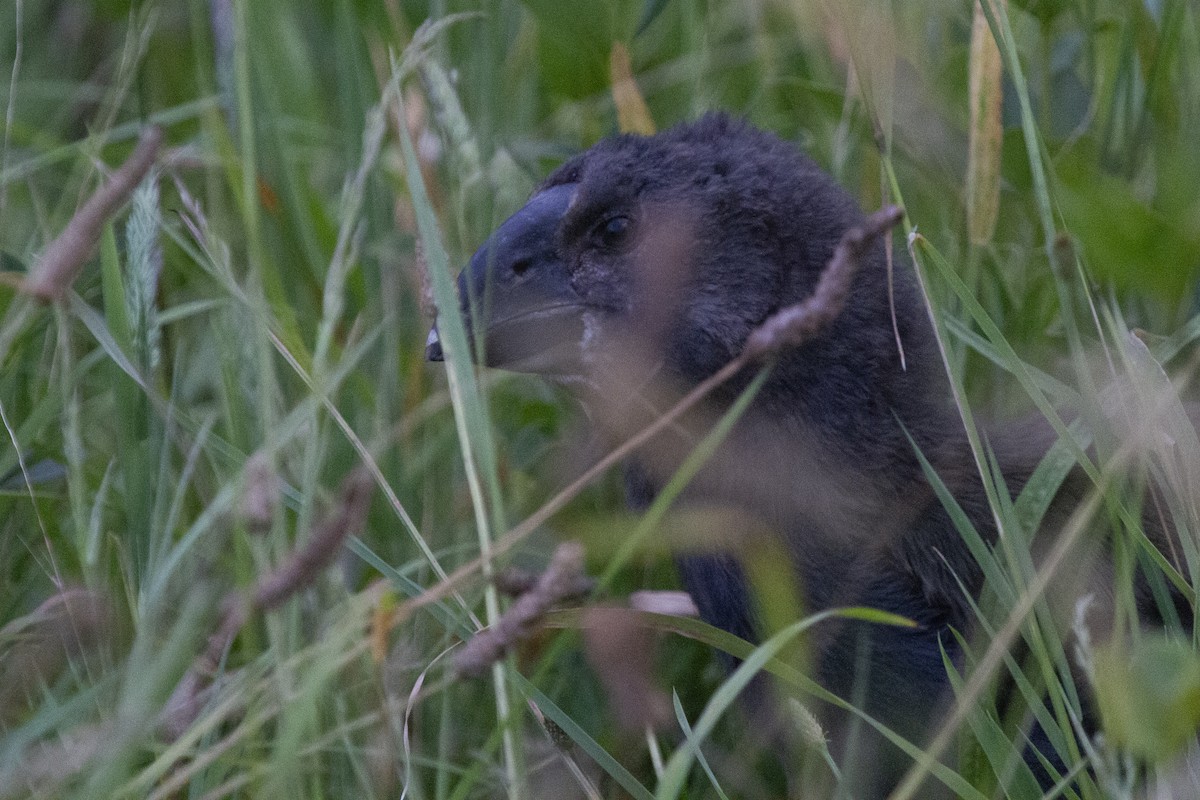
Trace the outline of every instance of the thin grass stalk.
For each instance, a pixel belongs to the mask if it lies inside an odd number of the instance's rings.
[[[24,0],[14,0],[14,23],[13,32],[14,44],[12,68],[10,74],[9,87],[5,113],[4,138],[0,142],[0,176],[8,173],[11,137],[14,122],[17,90],[24,45]],[[7,184],[0,180],[0,220],[5,219],[5,211],[7,200]]]
[[[157,566],[153,579],[143,592],[142,605],[166,590],[170,580],[183,565],[188,554],[192,553],[204,536],[217,527],[234,506],[240,494],[245,478],[243,474],[247,454],[235,450],[224,454],[237,464],[238,473],[222,486],[187,529],[183,532]],[[324,399],[314,394],[307,397],[281,419],[277,425],[268,432],[261,445],[264,450],[278,450],[307,432],[307,425],[315,413],[314,407]],[[333,372],[329,375],[326,389],[335,391],[364,357],[374,342],[372,337],[348,350]],[[194,434],[202,429],[200,424],[184,420]],[[280,341],[280,352],[287,352]],[[78,313],[83,310],[82,304],[78,309],[72,308]]]
[[[237,144],[240,156],[238,167],[238,197],[247,247],[248,271],[253,283],[261,287],[269,306],[283,328],[285,341],[299,342],[298,330],[281,279],[268,256],[263,240],[261,214],[258,190],[258,163],[256,133],[256,113],[252,85],[254,75],[251,59],[250,1],[236,0],[232,3],[234,11],[233,32],[234,36],[233,67]],[[272,416],[266,401],[260,397],[260,411],[265,422]]]
[[[1019,105],[1023,133],[1045,253],[1060,306],[1060,317],[1066,334],[1076,378],[1086,403],[1098,395],[1086,363],[1082,339],[1073,311],[1074,306],[1059,253],[1057,227],[1055,223],[1048,176],[1042,150],[1043,144],[1030,101],[1028,87],[1020,61],[1006,6],[999,0],[981,0],[980,7],[986,17],[1006,68],[1010,74]],[[1077,259],[1076,271],[1082,291],[1088,296],[1087,280]],[[1093,419],[1099,418],[1098,409],[1087,408]]]
[[[998,488],[990,478],[993,473],[988,467],[985,451],[964,392],[957,377],[949,367],[945,333],[939,317],[933,307],[926,272],[925,260],[918,255],[918,248],[930,254],[932,260],[940,269],[943,279],[961,283],[941,257],[919,234],[913,233],[909,239],[909,247],[919,285],[935,334],[935,339],[946,365],[953,398],[962,420],[997,530],[997,540],[1002,548],[1006,548],[1011,560],[1013,553],[1011,523],[1012,517],[1003,513]],[[1061,440],[1071,442],[1079,463],[1087,470],[1091,462],[1081,448],[1072,438],[1055,410],[1041,397],[1039,405],[1059,434]],[[909,773],[905,780],[893,795],[893,800],[909,797],[918,789],[923,771],[929,768],[930,760],[921,760]],[[973,675],[967,686],[973,694],[963,704],[976,701],[985,684]],[[966,304],[976,303],[962,284],[957,293]],[[963,716],[945,725],[955,732],[965,719],[965,711]],[[1023,374],[1020,360],[1012,352],[1011,361],[1018,373]],[[939,734],[936,744],[943,749],[948,746],[950,740],[948,736],[942,741]],[[1031,644],[1035,649],[1042,640],[1041,636],[1031,636]],[[1102,486],[1103,476],[1094,473],[1096,468],[1092,466],[1093,479]],[[1065,709],[1056,705],[1060,721],[1064,719]],[[1031,395],[1036,403],[1040,394],[1035,390]],[[1028,380],[1022,383],[1031,389],[1032,382]],[[1028,595],[1019,595],[1022,604]],[[929,759],[936,759],[940,754],[940,750]],[[997,341],[1003,341],[996,329]],[[983,315],[981,307],[976,315]]]
[[[76,355],[69,332],[68,315],[60,308],[55,308],[55,315],[59,355],[62,361],[58,390],[63,394],[63,451],[67,468],[67,490],[73,526],[72,537],[77,556],[86,565],[86,540],[88,533],[88,489],[84,468],[86,456],[83,440],[81,420],[82,414],[78,383],[80,377],[76,371]]]
[[[968,714],[1001,664],[1016,638],[1025,619],[1033,610],[1063,566],[1067,557],[1082,538],[1110,488],[1109,472],[1104,484],[1096,487],[1072,514],[1030,585],[994,637],[938,734],[925,750],[922,758],[909,772],[891,796],[891,800],[907,800],[914,797],[931,766],[944,753]],[[1124,448],[1112,466],[1113,471],[1119,470],[1130,454]]]
[[[356,265],[363,232],[362,213],[367,182],[377,162],[386,131],[385,111],[397,89],[394,81],[387,84],[378,104],[368,111],[362,133],[360,162],[354,173],[344,181],[339,206],[340,220],[336,243],[326,271],[321,301],[321,311],[309,374],[313,383],[319,386],[324,381],[336,329],[344,314],[346,285],[351,271]],[[319,414],[312,421],[316,434],[307,440],[302,471],[304,504],[301,509],[299,524],[300,529],[308,527],[314,517],[312,502],[327,449],[326,426]],[[277,348],[283,343],[276,340]]]
[[[711,458],[749,407],[769,376],[771,365],[766,364],[712,428],[696,445],[657,495],[651,505],[641,517],[633,531],[626,536],[609,562],[598,581],[600,587],[607,587],[644,543],[646,539],[660,524],[682,492]]]
[[[499,509],[488,510],[482,490],[481,471],[495,476],[496,462],[487,413],[473,376],[464,325],[457,312],[458,302],[450,277],[448,256],[441,242],[439,227],[425,189],[418,159],[407,126],[401,125],[399,131],[408,182],[436,303],[439,309],[438,321],[455,421],[473,508],[484,575],[490,579],[492,572],[491,513],[501,514]],[[507,670],[503,662],[493,664],[492,676],[498,722],[501,726],[506,774],[506,792],[511,800],[522,800],[525,784],[514,721],[514,708],[509,694]],[[499,595],[489,580],[484,592],[486,617],[490,627],[500,619]],[[402,101],[397,96],[401,119],[405,119]],[[482,430],[483,436],[472,435]]]

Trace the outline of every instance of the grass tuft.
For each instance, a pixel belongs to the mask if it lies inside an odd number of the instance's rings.
[[[1193,2],[824,3],[768,0],[735,9],[693,0],[567,4],[489,0],[403,3],[182,0],[134,5],[19,0],[0,5],[0,720],[0,798],[785,797],[789,778],[837,797],[854,787],[854,763],[838,763],[806,712],[820,702],[846,708],[803,669],[808,626],[767,555],[753,570],[775,634],[758,648],[695,620],[611,607],[634,589],[675,585],[667,546],[688,531],[720,536],[739,520],[670,509],[754,395],[755,382],[696,445],[659,501],[636,521],[624,513],[615,465],[682,408],[624,430],[630,440],[615,453],[566,454],[576,412],[554,388],[473,368],[453,277],[484,238],[558,162],[613,132],[667,127],[713,107],[779,132],[826,167],[869,209],[902,205],[909,247],[1001,538],[989,548],[929,468],[988,584],[974,608],[982,636],[961,641],[965,663],[947,664],[956,697],[934,741],[914,744],[884,729],[914,766],[896,797],[919,797],[934,782],[963,797],[1042,797],[1021,756],[1035,721],[1063,762],[1053,797],[1194,796],[1200,657],[1169,592],[1200,605],[1200,448],[1184,397],[1195,397],[1200,265],[1200,13]],[[454,672],[466,640],[506,619],[492,576],[511,564],[541,573],[564,530],[584,537],[603,610],[653,645],[643,667],[673,693],[673,713],[635,715],[609,706],[611,675],[586,661],[588,609],[538,608],[475,681]],[[793,776],[753,749],[735,699],[766,672],[799,702]],[[1031,413],[1046,417],[1056,438],[1015,497],[997,470],[990,426]],[[1165,633],[1139,621],[1134,573],[1149,570]],[[1108,554],[1105,595],[1078,602],[1099,550]],[[426,365],[422,346],[435,313],[446,365]],[[1051,499],[1065,485],[1080,495],[1075,515],[1057,521]],[[1115,642],[1101,642],[1092,620],[1101,602],[1119,625]],[[1035,559],[1029,543],[1048,517],[1063,530]],[[1179,535],[1161,550],[1146,520],[1166,520]],[[661,717],[664,727],[630,732],[620,721]],[[835,613],[901,625],[864,609]],[[851,706],[856,725],[883,727]],[[730,675],[720,652],[742,661]]]

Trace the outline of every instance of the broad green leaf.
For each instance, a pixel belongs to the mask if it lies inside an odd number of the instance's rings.
[[[1137,643],[1114,642],[1095,653],[1096,694],[1105,733],[1113,743],[1138,757],[1157,763],[1165,762],[1193,740],[1200,729],[1200,657],[1189,643],[1157,634],[1147,634]]]

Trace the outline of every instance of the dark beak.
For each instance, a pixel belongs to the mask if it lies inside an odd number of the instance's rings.
[[[439,362],[444,361],[441,343],[438,334],[436,323],[431,329],[426,342],[426,359],[431,362]]]
[[[563,184],[538,193],[525,206],[503,223],[474,255],[458,279],[458,289],[473,358],[479,363],[512,370],[564,377],[579,374],[583,334],[582,301],[571,285],[569,274],[557,248],[559,226],[575,194],[576,184]],[[435,324],[426,342],[426,358],[431,361],[443,361],[442,344]]]

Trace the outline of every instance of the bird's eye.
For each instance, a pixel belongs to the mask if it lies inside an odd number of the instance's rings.
[[[598,238],[603,245],[610,248],[622,245],[627,238],[631,228],[631,219],[627,216],[620,215],[611,217],[598,226]]]

